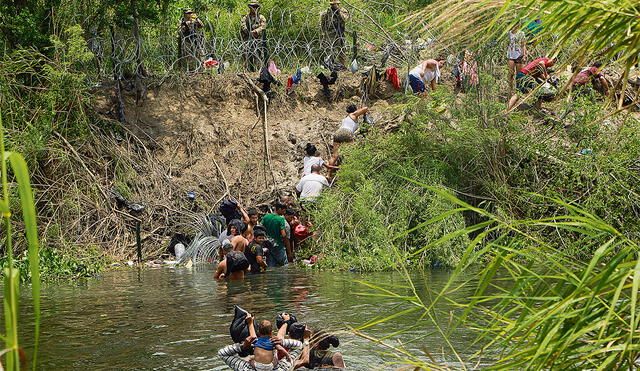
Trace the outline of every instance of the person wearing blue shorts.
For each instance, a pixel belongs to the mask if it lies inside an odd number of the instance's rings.
[[[410,85],[414,94],[426,95],[426,85],[430,84],[430,90],[433,91],[436,89],[436,84],[440,77],[440,70],[443,66],[445,62],[445,58],[440,58],[436,59],[430,59],[422,62],[413,69],[410,72],[408,76]]]

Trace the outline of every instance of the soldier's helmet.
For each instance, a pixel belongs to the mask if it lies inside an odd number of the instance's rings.
[[[340,4],[340,0],[331,0],[328,2],[332,5],[336,4],[338,5]]]
[[[183,14],[192,14],[194,13],[192,9],[190,8],[183,8]]]
[[[255,0],[252,0],[248,2],[248,7],[255,8],[259,8],[260,6],[259,2]]]

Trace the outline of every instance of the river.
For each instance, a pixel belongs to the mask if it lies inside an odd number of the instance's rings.
[[[400,300],[358,295],[357,292],[372,292],[356,280],[362,280],[374,284],[405,285],[400,275],[394,272],[368,274],[325,272],[292,267],[274,269],[265,274],[247,277],[244,281],[215,282],[212,267],[184,268],[165,268],[156,269],[124,269],[106,272],[100,276],[66,283],[47,284],[43,286],[40,368],[49,370],[124,369],[155,369],[224,370],[225,366],[216,356],[217,350],[231,342],[228,330],[235,304],[253,312],[257,318],[274,320],[275,312],[288,311],[314,328],[340,330],[359,326],[376,317],[389,315],[411,307]],[[384,341],[399,347],[398,339],[413,353],[424,358],[423,345],[439,363],[453,366],[457,364],[455,356],[431,323],[425,323]],[[381,353],[389,350],[353,334],[342,334],[340,348],[349,370],[393,369],[398,366],[387,364],[392,358]],[[422,297],[428,300],[430,291],[439,290],[450,276],[444,269],[414,273],[414,280]],[[365,329],[368,335],[382,337],[416,324],[417,315],[409,315]],[[458,328],[448,338],[463,358],[474,350],[470,345],[474,338],[470,331]],[[22,320],[23,345],[29,350],[31,321],[28,289],[23,287]],[[436,321],[445,328],[449,322],[448,316],[442,314]],[[458,298],[471,293],[471,288],[454,293]],[[438,309],[447,312],[452,309],[439,305]],[[419,336],[417,343],[408,341]]]

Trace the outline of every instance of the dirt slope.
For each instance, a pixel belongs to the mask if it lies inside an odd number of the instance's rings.
[[[123,90],[123,97],[127,122],[126,126],[149,150],[148,163],[136,166],[137,180],[126,180],[137,198],[149,203],[160,203],[180,212],[210,212],[225,195],[227,183],[231,196],[247,206],[258,205],[290,193],[300,177],[305,144],[315,143],[324,158],[328,159],[332,136],[345,114],[346,104],[361,104],[361,74],[343,73],[333,87],[329,101],[321,92],[321,86],[316,78],[307,75],[292,95],[285,95],[282,87],[277,88],[277,95],[271,100],[267,116],[267,135],[271,156],[271,163],[277,187],[275,192],[270,170],[265,160],[262,124],[257,115],[255,95],[244,81],[236,75],[195,75],[181,81],[165,81],[147,89],[145,99],[136,102],[134,90]],[[380,84],[378,98],[369,103],[377,122],[383,122],[390,113],[384,109],[389,105],[383,98],[390,98],[394,92],[388,82]],[[115,96],[113,87],[106,86],[100,91],[96,111],[113,119]],[[196,191],[197,199],[195,203],[185,199],[187,191]],[[169,232],[163,227],[165,237]]]

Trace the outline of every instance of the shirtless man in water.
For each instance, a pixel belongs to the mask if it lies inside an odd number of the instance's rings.
[[[223,260],[219,262],[214,275],[214,279],[219,280],[217,279],[237,280],[244,279],[245,273],[249,266],[249,262],[248,261],[243,253],[232,249],[231,245],[227,244],[223,248],[225,252],[225,256]]]

